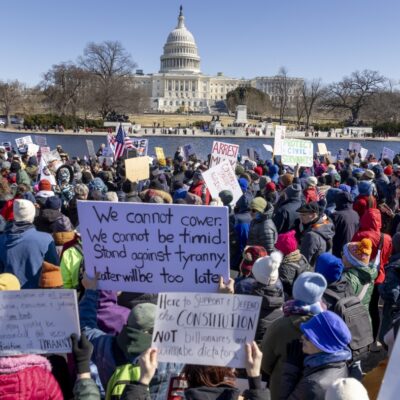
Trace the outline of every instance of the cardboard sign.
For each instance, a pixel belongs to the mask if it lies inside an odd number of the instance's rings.
[[[161,166],[166,166],[166,162],[164,152],[162,147],[155,147],[155,149],[156,157],[158,161]]]
[[[297,163],[300,166],[311,167],[313,164],[313,145],[312,141],[296,139],[284,139],[282,142],[282,164],[290,166],[295,166]]]
[[[96,157],[96,152],[94,147],[94,143],[93,140],[88,140],[87,138],[86,143],[87,147],[89,156],[94,157]]]
[[[125,161],[126,178],[130,180],[131,182],[135,182],[148,179],[150,174],[149,162],[149,158],[146,156],[142,157],[139,157],[127,159]]]
[[[263,144],[264,147],[267,152],[271,152],[272,154],[273,150],[273,149],[271,145]]]
[[[161,291],[186,291],[213,292],[217,291],[219,275],[229,278],[228,208],[223,207],[135,203],[119,203],[78,201],[78,212],[85,259],[85,267],[90,277],[100,271],[99,288],[107,290],[149,293],[157,293]]]
[[[133,139],[132,137],[132,143],[135,148],[136,148],[137,152],[137,156],[147,156],[148,148],[148,140],[146,139]]]
[[[47,138],[44,136],[35,135],[34,137],[35,141],[36,144],[40,146],[38,147],[43,147],[47,146]]]
[[[222,294],[181,293],[159,293],[158,298],[157,311],[154,329],[152,347],[158,348],[158,362],[177,362],[187,364],[223,366],[237,368],[245,368],[245,344],[254,340],[255,332],[257,327],[262,298],[257,296]]]
[[[236,168],[237,159],[239,152],[239,145],[231,144],[222,142],[214,141],[211,152],[210,167],[214,167],[214,166],[219,164],[226,160],[229,161],[233,168]]]
[[[392,161],[395,156],[395,152],[392,150],[386,147],[384,147],[382,153],[382,160],[386,158]]]
[[[360,151],[362,147],[360,143],[352,142],[350,142],[349,145],[349,150],[355,151],[358,154]]]
[[[16,144],[18,148],[24,147],[24,145],[29,144],[33,144],[32,137],[30,136],[26,136],[24,137],[23,137],[15,139]]]
[[[317,144],[318,148],[318,153],[321,155],[325,155],[329,153],[327,147],[325,143],[319,143]]]
[[[274,156],[281,155],[282,155],[282,141],[284,140],[286,132],[286,126],[275,125],[274,140]]]
[[[80,336],[80,329],[78,313],[76,291],[64,289],[26,289],[19,291],[0,291],[0,318],[2,322],[0,326],[0,357],[6,356],[24,354],[66,353],[71,351],[70,335],[74,333]]]
[[[212,197],[215,199],[219,198],[219,193],[223,190],[230,190],[233,195],[233,199],[232,203],[235,204],[243,194],[234,171],[229,161],[225,161],[217,165],[202,173],[203,178],[210,192]]]

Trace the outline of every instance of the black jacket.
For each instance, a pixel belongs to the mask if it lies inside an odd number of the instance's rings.
[[[288,188],[285,193],[290,196],[281,202],[279,200],[275,207],[275,213],[273,217],[273,220],[276,226],[278,233],[284,233],[289,231],[295,229],[296,223],[299,219],[299,214],[298,216],[297,210],[301,207],[302,203],[301,194],[301,189],[299,185],[299,191],[292,191]]]

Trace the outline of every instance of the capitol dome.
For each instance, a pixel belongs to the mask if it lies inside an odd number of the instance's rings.
[[[168,36],[166,44],[164,46],[164,54],[160,57],[161,63],[160,73],[172,72],[173,73],[179,72],[186,73],[200,73],[200,59],[195,41],[193,35],[185,26],[183,12],[181,5],[177,26]]]

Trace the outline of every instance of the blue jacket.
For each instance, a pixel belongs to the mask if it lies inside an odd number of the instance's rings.
[[[38,288],[43,260],[59,266],[59,260],[54,241],[51,235],[47,233],[37,231],[32,224],[18,222],[20,223],[14,223],[8,226],[4,234],[0,236],[0,273],[8,272],[15,275],[18,279],[23,289]]]

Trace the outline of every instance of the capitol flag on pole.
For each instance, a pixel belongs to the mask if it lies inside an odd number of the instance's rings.
[[[125,140],[126,136],[125,132],[122,127],[122,124],[119,125],[118,131],[116,136],[114,154],[115,160],[116,160],[123,155],[125,148]]]

